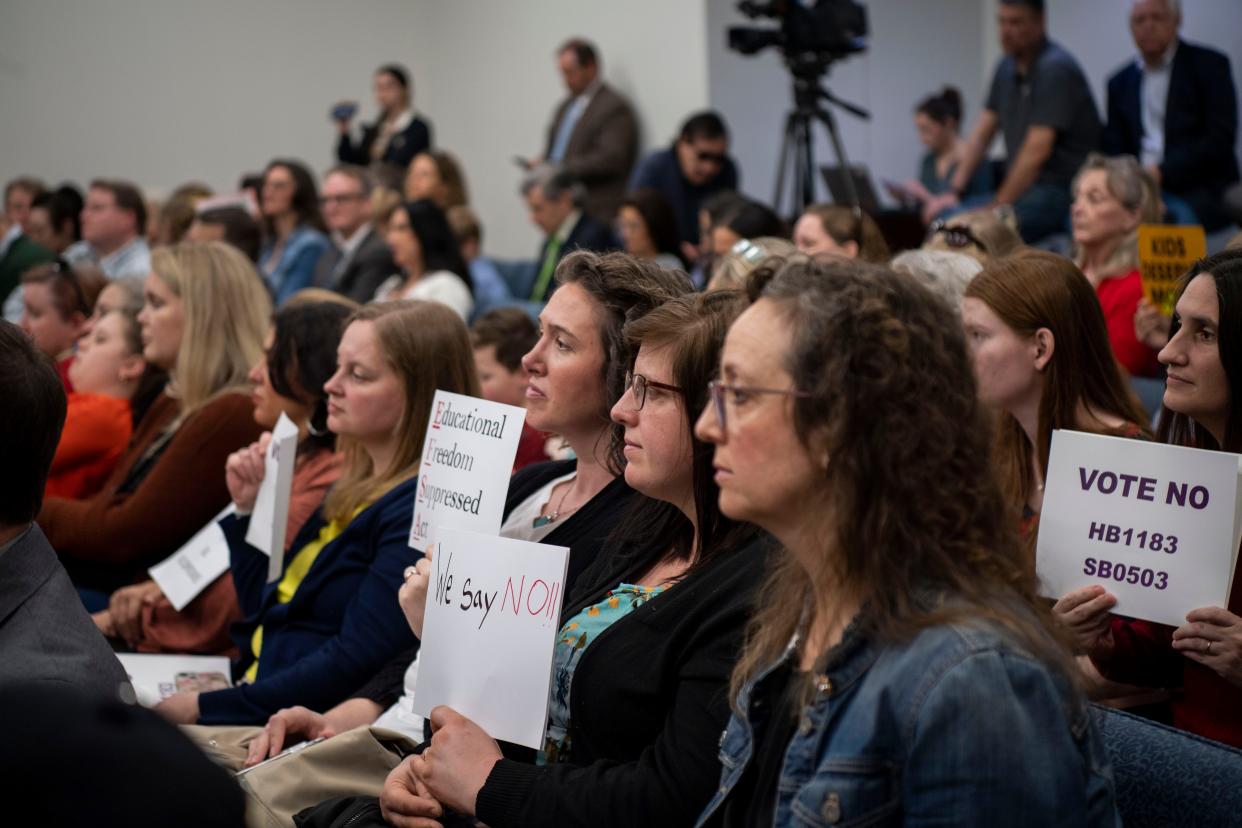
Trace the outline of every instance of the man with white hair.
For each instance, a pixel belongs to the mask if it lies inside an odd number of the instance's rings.
[[[1235,151],[1237,132],[1237,100],[1229,59],[1220,52],[1183,41],[1178,35],[1182,19],[1180,0],[1133,0],[1130,5],[1129,24],[1139,55],[1114,74],[1108,82],[1108,121],[1103,137],[1103,147],[1109,154],[1133,154],[1160,185],[1167,199],[1170,195],[1183,200],[1210,232],[1231,223],[1222,202],[1225,191],[1239,180],[1239,168]]]

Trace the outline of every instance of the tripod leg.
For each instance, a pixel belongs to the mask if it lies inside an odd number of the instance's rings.
[[[784,132],[784,136],[781,149],[779,154],[775,180],[774,197],[772,202],[774,209],[778,210],[784,193],[784,182],[787,171],[787,165],[791,145],[796,146],[797,141],[796,137],[799,127],[799,123],[797,113],[790,113],[787,117]]]
[[[851,205],[857,213],[861,211],[861,206],[851,167],[848,160],[835,120],[831,112],[823,108],[815,108],[814,116],[826,126],[832,146],[838,162],[844,173],[844,179],[847,195]]]

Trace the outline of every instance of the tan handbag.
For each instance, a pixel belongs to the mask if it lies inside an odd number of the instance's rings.
[[[288,751],[250,768],[237,772],[236,779],[247,795],[247,828],[293,828],[293,814],[331,798],[356,795],[378,796],[389,772],[416,749],[416,743],[401,733],[383,728],[363,726],[329,738],[295,746]],[[256,727],[189,727],[184,729],[213,759],[235,770],[244,764],[248,743],[263,730]]]

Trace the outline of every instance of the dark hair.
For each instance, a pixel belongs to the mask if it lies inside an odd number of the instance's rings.
[[[274,168],[281,167],[288,171],[294,182],[294,190],[291,206],[298,218],[298,223],[307,225],[322,233],[327,233],[327,228],[323,221],[319,206],[317,188],[314,178],[307,167],[299,161],[290,159],[274,159],[266,167],[263,176],[263,182]],[[263,214],[261,221],[265,234],[270,237],[275,237],[274,219]]]
[[[682,427],[690,436],[692,448],[692,481],[700,555],[696,566],[753,538],[759,532],[754,526],[735,522],[722,514],[719,507],[719,488],[714,480],[713,446],[694,435],[694,423],[708,402],[708,383],[717,376],[720,354],[728,328],[747,305],[745,295],[733,289],[678,296],[624,326],[631,370],[640,345],[667,350],[671,353],[671,384],[681,388],[684,417]],[[673,557],[687,559],[694,553],[695,528],[676,505],[641,497],[615,536],[656,541],[650,551],[658,560],[668,554],[671,542]],[[614,423],[614,430],[623,438],[624,427]]]
[[[263,173],[243,173],[239,181],[238,190],[243,191],[250,190],[261,191],[263,180]]]
[[[342,175],[354,181],[360,187],[360,194],[364,197],[369,197],[376,186],[375,177],[368,168],[354,164],[342,163],[334,166],[324,175],[324,179],[332,175]]]
[[[109,281],[100,269],[93,264],[83,263],[72,266],[59,259],[52,262],[36,265],[24,273],[21,278],[21,284],[47,284],[52,304],[62,320],[68,321],[75,313],[81,314],[84,319],[92,315],[97,297]]]
[[[224,241],[243,252],[253,262],[257,262],[260,254],[262,239],[262,227],[248,211],[239,207],[219,207],[205,210],[196,215],[196,220],[204,224],[224,227]]]
[[[522,357],[535,346],[539,338],[537,326],[523,308],[505,307],[489,311],[475,320],[470,329],[472,345],[476,349],[490,346],[494,347],[496,361],[512,374],[520,370]]]
[[[736,209],[724,222],[727,227],[744,239],[750,239],[766,236],[787,238],[789,234],[785,222],[770,208],[758,202],[747,200]]]
[[[401,65],[394,63],[390,63],[382,66],[376,70],[375,74],[385,74],[390,76],[397,81],[400,86],[408,91],[410,88],[410,80],[408,71]]]
[[[693,114],[682,124],[679,135],[679,140],[688,142],[692,142],[698,139],[714,140],[722,138],[728,139],[728,131],[725,122],[720,114],[712,109]]]
[[[1041,16],[1045,14],[1045,4],[1044,0],[999,0],[1000,6],[1022,6],[1027,8]]]
[[[597,51],[592,43],[582,38],[571,38],[563,43],[557,51],[558,55],[568,51],[572,52],[579,66],[584,68],[598,65],[598,56]]]
[[[66,397],[63,385],[50,359],[35,349],[32,342],[19,327],[0,319],[0,386],[4,391],[0,396],[0,498],[0,525],[17,526],[34,520],[40,510],[49,469],[59,441],[66,414]]]
[[[959,91],[951,86],[944,86],[940,92],[927,97],[918,104],[916,112],[924,115],[939,124],[943,124],[950,120],[957,124],[961,124],[962,114],[962,97]]]
[[[1175,299],[1180,299],[1189,283],[1200,275],[1210,275],[1215,285],[1219,310],[1217,332],[1218,351],[1228,385],[1229,409],[1223,444],[1218,443],[1214,436],[1188,416],[1163,408],[1158,427],[1159,438],[1165,443],[1238,453],[1242,451],[1242,408],[1237,390],[1242,389],[1242,248],[1222,252],[1199,260],[1181,277]],[[1174,313],[1169,334],[1170,341],[1179,333],[1181,320]]]
[[[402,208],[406,214],[412,231],[418,239],[425,272],[447,270],[459,276],[473,293],[473,286],[468,267],[461,256],[460,247],[449,225],[444,213],[432,200],[426,198],[402,204]]]
[[[116,207],[130,212],[134,215],[136,234],[140,236],[146,234],[147,218],[147,208],[143,195],[136,185],[126,181],[111,179],[95,179],[90,183],[89,188],[103,190],[112,194]]]
[[[630,207],[639,212],[657,252],[671,254],[681,259],[680,246],[680,237],[675,214],[664,195],[657,189],[649,187],[643,187],[632,191],[621,201],[619,208]]]
[[[723,225],[734,215],[738,213],[748,202],[747,198],[736,192],[727,190],[712,194],[703,200],[700,209],[708,214],[710,223],[712,227]]]
[[[70,226],[70,236],[75,242],[81,238],[81,215],[84,205],[83,195],[73,185],[65,184],[53,191],[44,193],[36,197],[32,203],[32,208],[37,207],[47,211],[53,232],[61,233],[67,222]]]
[[[599,304],[600,340],[604,357],[601,378],[606,402],[599,413],[600,426],[609,426],[610,439],[609,464],[614,474],[620,474],[624,467],[623,443],[611,428],[610,407],[623,394],[625,375],[629,367],[628,350],[623,331],[624,323],[638,318],[667,301],[692,291],[693,287],[687,275],[681,271],[669,270],[620,252],[600,253],[579,250],[566,255],[557,265],[555,276],[558,285],[576,284]]]
[[[335,445],[335,436],[327,427],[327,397],[324,386],[336,370],[336,352],[346,321],[356,309],[339,302],[300,302],[280,308],[273,316],[273,343],[267,354],[267,367],[271,388],[280,396],[295,400],[311,409],[310,432],[303,441],[304,446],[331,450]]]

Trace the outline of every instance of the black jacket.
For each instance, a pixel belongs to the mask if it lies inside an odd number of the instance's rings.
[[[493,768],[476,801],[476,816],[489,826],[639,826],[690,825],[708,801],[719,778],[718,741],[729,717],[728,688],[730,674],[740,651],[756,588],[764,577],[770,544],[766,537],[695,568],[681,582],[617,621],[589,644],[574,671],[570,696],[572,754],[568,762],[543,767],[503,758]],[[603,598],[608,589],[642,574],[651,561],[611,555],[589,574],[562,613],[562,621]]]
[[[362,304],[372,301],[380,284],[399,270],[392,257],[390,249],[381,237],[372,228],[338,275],[335,271],[343,255],[337,247],[331,248],[322,255],[317,263],[313,282],[315,286],[335,291]]]
[[[430,124],[422,118],[415,116],[403,131],[393,136],[380,160],[383,163],[405,169],[416,155],[431,148],[432,137]],[[368,166],[372,163],[371,148],[378,135],[381,121],[364,126],[362,138],[355,144],[349,132],[341,134],[337,148],[337,157],[340,162],[364,166]]]
[[[558,255],[558,261],[575,250],[585,250],[595,252],[603,252],[619,249],[618,241],[610,229],[604,224],[584,212],[560,248]],[[550,238],[543,242],[535,262],[536,273],[545,259]],[[546,301],[556,287],[556,281],[552,280],[543,296],[530,296],[531,301]]]
[[[1230,184],[1240,179],[1236,151],[1238,105],[1228,57],[1217,51],[1179,41],[1170,74],[1165,120],[1164,158],[1160,165],[1163,189],[1187,199],[1204,220],[1196,194],[1218,196]],[[1110,154],[1128,154],[1141,157],[1143,131],[1141,98],[1142,72],[1136,62],[1132,61],[1108,79],[1108,121],[1102,139],[1103,149]]]

